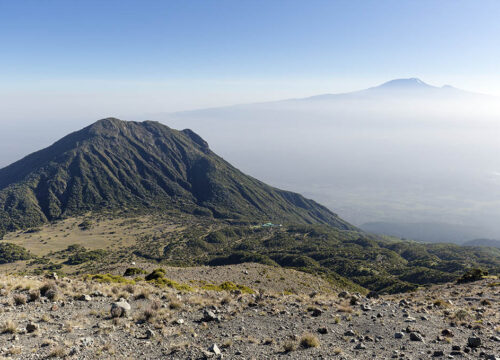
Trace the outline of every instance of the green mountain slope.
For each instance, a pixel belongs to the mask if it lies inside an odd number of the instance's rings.
[[[52,220],[93,210],[110,209],[178,209],[189,212],[221,218],[248,219],[288,223],[326,224],[343,229],[354,228],[326,208],[298,194],[276,189],[242,173],[211,151],[205,141],[191,130],[176,131],[156,122],[128,122],[108,117],[67,136],[52,145],[0,170],[0,232],[35,226]]]

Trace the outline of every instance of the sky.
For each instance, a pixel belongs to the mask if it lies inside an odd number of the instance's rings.
[[[246,0],[134,1],[0,0],[0,122],[58,118],[120,116],[165,112],[349,91],[376,85],[394,78],[418,77],[434,85],[452,84],[457,87],[500,96],[500,2],[492,0],[474,1],[447,0],[437,1],[418,1]]]

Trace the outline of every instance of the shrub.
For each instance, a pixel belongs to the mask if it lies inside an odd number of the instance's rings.
[[[284,352],[291,352],[297,350],[298,346],[298,344],[294,341],[289,341],[284,344]]]
[[[467,311],[462,309],[460,309],[454,314],[454,318],[461,321],[466,319],[468,316],[469,315]]]
[[[189,291],[193,291],[193,288],[188,285],[184,284],[176,283],[178,282],[165,278],[159,278],[157,279],[149,281],[159,286],[167,286],[171,288],[173,288],[180,291],[184,291],[188,292]]]
[[[136,267],[131,267],[133,268],[127,268],[125,271],[123,276],[131,276],[144,274],[148,273],[144,270]]]
[[[119,275],[105,274],[98,274],[90,275],[91,274],[84,276],[84,280],[87,280],[96,281],[100,283],[114,283],[131,284],[135,284],[134,280],[127,279]]]
[[[165,275],[166,273],[164,269],[159,268],[154,270],[150,273],[151,274],[146,275],[145,279],[146,281],[157,280],[162,279]]]
[[[251,262],[258,263],[266,265],[277,266],[277,263],[270,259],[268,256],[256,253],[242,251],[238,251],[233,253],[228,256],[220,257],[214,259],[209,262],[208,265],[217,266],[228,265],[232,265]]]
[[[8,243],[0,243],[0,264],[10,263],[21,260],[28,260],[33,257],[29,251],[22,247],[14,244]]]
[[[39,299],[41,294],[40,295],[40,290],[32,290],[29,294],[28,296],[28,300],[31,302],[33,302]]]
[[[151,307],[149,307],[143,311],[142,318],[145,321],[152,321],[155,317],[157,313],[157,311]]]
[[[87,219],[78,225],[78,226],[80,229],[85,230],[90,230],[93,225],[92,221],[91,221]]]
[[[150,291],[147,289],[142,289],[135,297],[136,300],[145,299],[149,299],[151,295]]]
[[[57,288],[56,284],[53,282],[47,282],[42,285],[39,290],[41,295],[42,296],[46,296],[47,292],[52,291],[50,290],[55,291]]]
[[[99,249],[98,250],[84,251],[86,250],[80,251],[72,255],[71,255],[65,263],[69,265],[78,265],[87,262],[92,261],[96,261],[101,259],[105,256],[107,252],[105,250]]]
[[[177,310],[181,308],[182,308],[182,303],[178,301],[172,300],[169,304],[169,308],[172,310]]]
[[[252,294],[256,293],[255,292],[255,291],[248,287],[243,285],[237,284],[235,284],[229,281],[227,281],[220,284],[221,285],[207,284],[203,285],[201,288],[205,290],[222,291],[239,291],[243,293]]]
[[[226,239],[225,235],[221,232],[219,231],[214,231],[216,232],[212,232],[206,236],[205,240],[209,243],[215,244],[222,243],[226,240]]]
[[[55,289],[51,289],[49,290],[45,293],[45,297],[48,297],[46,298],[52,301],[56,299],[57,297],[57,291]]]
[[[482,279],[483,277],[488,275],[488,272],[477,268],[474,268],[469,270],[460,277],[457,281],[458,284],[467,283],[477,281]]]
[[[18,305],[23,305],[27,303],[27,297],[25,295],[21,294],[17,294],[13,296],[14,301],[15,305],[20,306]]]
[[[317,337],[316,338],[313,334],[307,333],[303,335],[300,340],[300,345],[304,348],[308,348],[319,347],[320,345],[320,343]]]
[[[15,323],[11,320],[8,320],[3,323],[1,328],[2,332],[2,333],[15,334],[17,331],[17,324]]]

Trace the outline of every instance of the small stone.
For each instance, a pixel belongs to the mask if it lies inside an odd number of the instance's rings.
[[[314,308],[311,313],[311,316],[316,317],[317,317],[321,316],[323,312],[322,310],[318,308]]]
[[[184,320],[182,319],[177,319],[176,322],[179,326],[180,325],[184,324]]]
[[[215,321],[220,322],[220,317],[216,316],[214,312],[210,310],[204,310],[203,317],[203,319],[202,320],[207,322],[210,321]]]
[[[343,291],[339,293],[338,296],[338,297],[343,298],[347,298],[351,295],[346,291]]]
[[[362,343],[361,342],[357,344],[355,348],[356,349],[366,349],[366,346]]]
[[[349,330],[345,332],[344,335],[345,336],[356,336],[356,334],[353,330]]]
[[[442,335],[448,337],[452,337],[454,336],[453,332],[449,329],[443,329],[441,332]]]
[[[444,356],[444,351],[440,350],[436,350],[435,352],[434,350],[433,357],[439,357]]]
[[[39,327],[36,323],[30,322],[26,325],[26,330],[28,333],[32,333],[36,331],[36,329],[37,331]]]
[[[156,334],[155,333],[153,330],[149,329],[147,329],[146,332],[146,338],[149,339],[154,338]]]
[[[468,346],[472,348],[476,348],[481,346],[481,339],[478,337],[469,337],[468,340]]]
[[[46,277],[50,279],[57,280],[58,280],[58,276],[57,273],[54,272],[54,273],[47,275]]]
[[[317,329],[318,333],[322,334],[326,334],[328,333],[328,329],[325,327],[321,327]]]
[[[220,355],[222,354],[220,349],[219,348],[216,344],[214,344],[208,349],[216,355]]]
[[[402,339],[404,337],[404,333],[400,332],[398,332],[394,334],[394,337],[397,339]]]
[[[125,317],[131,309],[130,303],[126,302],[122,297],[119,301],[112,304],[110,312],[111,312],[111,316],[114,318],[121,317]]]
[[[86,294],[84,294],[78,297],[79,302],[80,301],[85,301],[87,302],[92,300],[91,296]]]
[[[411,332],[410,335],[410,340],[412,341],[416,341],[423,342],[423,339],[421,335],[415,332]]]

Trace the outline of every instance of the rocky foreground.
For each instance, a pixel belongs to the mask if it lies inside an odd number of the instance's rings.
[[[221,289],[207,290],[164,281],[155,285],[144,281],[123,283],[101,283],[111,279],[54,278],[8,276],[0,278],[0,353],[5,358],[28,359],[56,358],[79,359],[192,359],[219,358],[242,359],[273,359],[277,358],[306,359],[500,359],[500,282],[494,278],[463,285],[450,284],[434,287],[413,293],[375,298],[344,292],[332,295],[319,293],[298,294],[255,292],[246,287]]]

